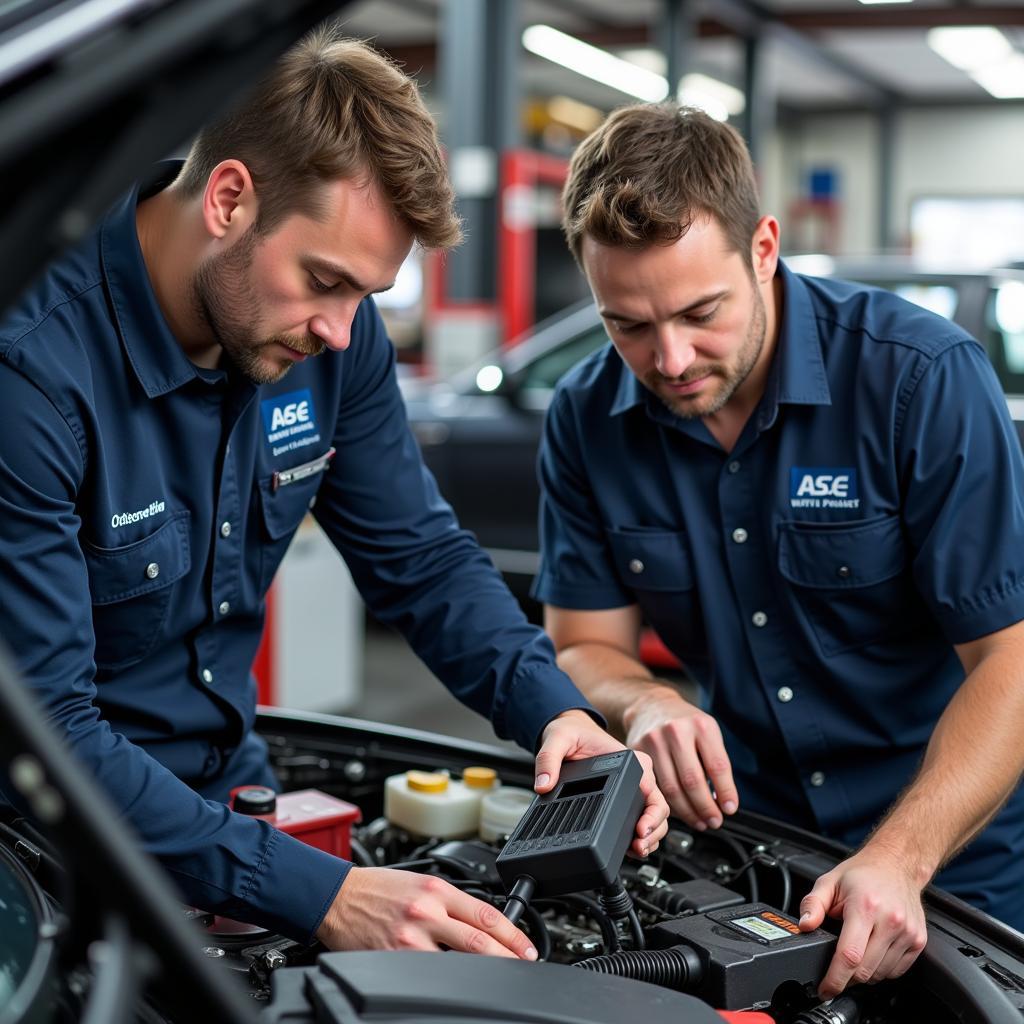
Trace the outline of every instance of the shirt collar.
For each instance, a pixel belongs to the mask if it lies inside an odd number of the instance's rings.
[[[776,350],[769,373],[765,393],[758,410],[759,428],[766,429],[775,421],[778,404],[830,405],[831,400],[816,317],[806,284],[780,260],[777,272],[782,281],[783,309]],[[610,411],[611,416],[619,415],[640,404],[646,404],[653,399],[652,409],[661,405],[622,362],[619,382]]]
[[[183,161],[164,161],[157,165],[150,176],[141,182],[107,214],[100,231],[102,265],[118,331],[129,361],[147,396],[153,398],[171,391],[200,376],[197,369],[186,356],[163,316],[155,296],[139,244],[136,225],[136,209],[140,196],[144,198],[167,186],[178,174]]]

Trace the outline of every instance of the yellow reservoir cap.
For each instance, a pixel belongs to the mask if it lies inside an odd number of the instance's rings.
[[[405,773],[408,787],[413,791],[425,793],[443,793],[447,790],[449,780],[447,775],[437,772],[428,772],[416,770],[410,770]]]
[[[463,771],[462,778],[463,783],[468,787],[472,788],[487,789],[492,788],[497,779],[497,772],[492,768],[477,766],[468,767]]]

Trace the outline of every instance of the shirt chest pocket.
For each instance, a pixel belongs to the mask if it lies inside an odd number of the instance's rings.
[[[190,513],[186,510],[175,513],[151,535],[122,547],[103,548],[84,541],[82,546],[89,577],[95,639],[95,661],[99,669],[114,670],[125,668],[140,661],[153,650],[162,635],[174,589],[172,585],[190,571]]]
[[[792,585],[789,592],[798,612],[813,630],[824,654],[831,655],[862,647],[917,629],[925,622],[925,610],[913,584],[908,567],[908,556],[898,517],[889,517],[839,525],[786,522],[780,525],[778,564],[781,575]]]
[[[260,596],[266,593],[286,552],[292,537],[313,504],[322,478],[322,473],[315,473],[275,489],[273,477],[259,481],[259,500],[263,535],[260,554]]]
[[[606,531],[619,581],[634,594],[647,622],[652,626],[667,646],[680,658],[694,659],[706,654],[706,642],[697,586],[687,538],[683,532],[632,528],[619,528]]]

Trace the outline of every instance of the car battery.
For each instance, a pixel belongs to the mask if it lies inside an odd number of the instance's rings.
[[[230,790],[230,805],[234,811],[263,819],[282,831],[309,845],[344,859],[351,859],[351,827],[361,819],[361,812],[356,806],[317,790],[310,789],[278,794],[264,786],[241,786]]]

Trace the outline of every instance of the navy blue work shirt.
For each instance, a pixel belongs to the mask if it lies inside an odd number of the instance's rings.
[[[191,904],[232,916],[256,921],[304,941],[315,932],[350,866],[223,805],[232,784],[270,781],[265,746],[253,734],[256,689],[250,669],[262,630],[265,593],[293,535],[309,508],[342,555],[373,614],[399,628],[435,674],[465,703],[490,717],[497,732],[532,750],[550,718],[587,703],[555,665],[550,641],[526,621],[491,564],[440,497],[409,430],[394,373],[394,353],[372,300],[362,302],[352,327],[350,349],[297,364],[279,384],[256,387],[232,369],[200,370],[186,358],[158,309],[136,235],[137,189],[79,246],[56,263],[1,323],[0,336],[0,629],[31,689]],[[179,169],[163,164],[150,192],[167,184]]]
[[[609,344],[564,377],[550,407],[540,456],[542,568],[534,589],[537,599],[567,609],[605,609],[637,604],[665,643],[696,675],[723,733],[743,805],[856,845],[915,774],[933,728],[965,676],[952,645],[973,640],[1024,619],[1024,460],[1002,393],[982,347],[960,328],[885,291],[839,281],[802,277],[780,266],[784,299],[779,338],[764,395],[731,452],[725,452],[701,421],[678,418],[639,382]],[[936,883],[1024,929],[1024,791],[1018,791],[980,837],[938,877]]]

